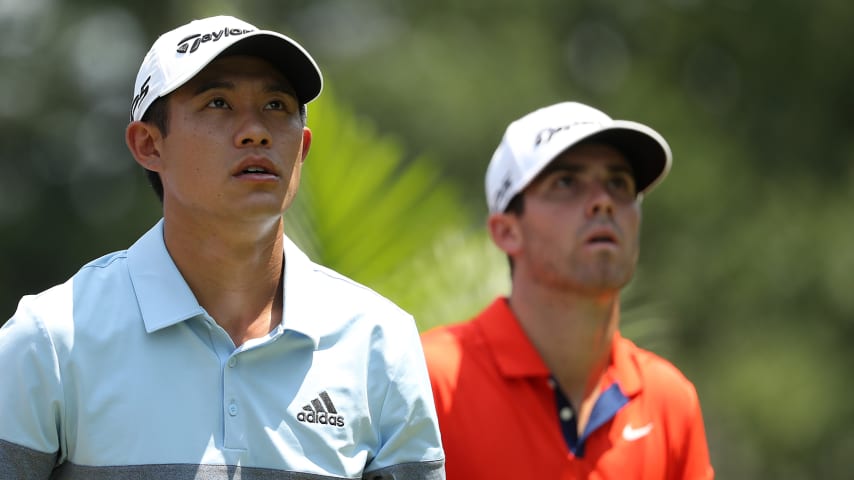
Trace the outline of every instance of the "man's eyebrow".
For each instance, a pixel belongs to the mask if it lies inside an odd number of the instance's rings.
[[[584,171],[587,167],[583,165],[572,163],[560,163],[558,162],[547,165],[536,177],[543,177],[552,173],[559,172],[576,173]],[[614,164],[610,164],[606,166],[607,171],[611,173],[624,173],[633,175],[633,170],[630,165],[619,163]]]
[[[217,89],[222,89],[231,90],[235,88],[235,83],[223,80],[213,79],[199,83],[193,91],[193,95],[199,95],[207,91]]]
[[[193,95],[199,95],[210,90],[219,89],[232,90],[236,88],[235,83],[227,80],[212,79],[199,83],[193,91]],[[295,90],[289,84],[281,82],[274,82],[267,85],[264,89],[265,92],[270,93],[281,93],[290,95],[296,97]]]
[[[607,169],[611,172],[622,173],[626,173],[633,174],[634,170],[631,165],[627,164],[620,163],[618,164],[607,165]]]
[[[584,167],[580,165],[574,164],[570,164],[562,163],[556,162],[558,163],[552,163],[548,165],[540,172],[536,175],[535,180],[545,178],[545,177],[555,173],[578,173],[583,171]]]
[[[274,82],[265,87],[265,91],[269,93],[282,93],[290,95],[296,97],[296,93],[293,87],[286,83],[278,82]]]

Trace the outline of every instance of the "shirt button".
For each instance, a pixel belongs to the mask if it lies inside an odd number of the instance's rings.
[[[573,417],[573,412],[571,408],[567,407],[562,407],[559,413],[559,415],[561,420],[564,421],[568,421],[572,419]]]
[[[228,366],[232,368],[237,364],[237,358],[233,356],[234,357],[229,358],[228,362]]]
[[[236,404],[235,403],[231,403],[228,407],[228,413],[232,416],[236,416],[238,412],[238,408]]]

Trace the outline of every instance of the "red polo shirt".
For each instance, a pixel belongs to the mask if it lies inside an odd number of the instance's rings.
[[[578,441],[577,448],[570,449],[561,429],[569,414],[561,418],[550,372],[521,328],[504,298],[499,298],[470,322],[436,328],[424,334],[422,339],[434,393],[446,459],[446,471],[448,480],[511,479],[713,479],[698,396],[692,383],[671,363],[616,334],[613,342],[610,365],[587,429]]]

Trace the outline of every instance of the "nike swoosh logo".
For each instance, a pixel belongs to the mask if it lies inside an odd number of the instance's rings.
[[[622,433],[623,438],[628,441],[634,441],[639,439],[649,434],[653,428],[653,424],[651,422],[646,425],[638,428],[634,428],[629,424],[626,425],[623,430]]]

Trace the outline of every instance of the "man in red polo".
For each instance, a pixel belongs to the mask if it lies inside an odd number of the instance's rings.
[[[440,327],[422,335],[446,456],[448,479],[713,479],[699,400],[693,384],[671,363],[619,335],[619,293],[632,277],[638,259],[641,198],[667,175],[672,160],[668,144],[656,131],[635,122],[616,120],[589,106],[568,101],[540,109],[510,124],[486,171],[486,191],[489,210],[488,227],[492,240],[510,259],[512,288],[509,297],[500,297],[470,322]]]

